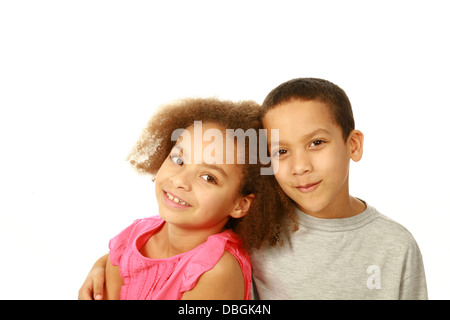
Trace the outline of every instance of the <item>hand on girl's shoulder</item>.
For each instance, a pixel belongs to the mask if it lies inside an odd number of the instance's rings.
[[[204,273],[199,279],[195,287],[191,290],[184,293],[182,299],[187,300],[231,300],[244,299],[245,295],[245,286],[244,279],[240,265],[236,258],[230,252],[226,251],[215,266],[210,270]]]

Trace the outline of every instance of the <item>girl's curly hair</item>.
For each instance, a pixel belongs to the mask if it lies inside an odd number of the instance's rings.
[[[176,141],[170,140],[175,129],[183,129],[193,125],[195,120],[205,123],[215,123],[227,129],[241,129],[245,131],[249,129],[255,129],[258,134],[262,127],[262,109],[256,102],[250,101],[233,102],[229,101],[223,101],[213,98],[191,98],[177,101],[162,107],[150,120],[128,157],[130,164],[140,172],[147,173],[155,176],[162,164],[168,156]],[[274,175],[261,175],[260,168],[269,166],[261,163],[259,157],[257,163],[235,164],[242,168],[243,177],[241,183],[239,193],[244,196],[253,193],[255,197],[247,215],[238,219],[230,218],[226,226],[240,236],[247,250],[256,249],[266,246],[283,245],[283,240],[293,231],[297,230],[298,226],[297,216],[294,211],[295,206],[283,191],[275,179]],[[245,143],[246,159],[249,159],[249,143]]]

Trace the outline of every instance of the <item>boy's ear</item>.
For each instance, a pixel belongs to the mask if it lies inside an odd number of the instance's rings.
[[[231,217],[236,218],[240,218],[246,215],[248,212],[252,203],[255,198],[255,194],[251,194],[240,198],[237,202],[235,207],[232,211],[230,215]]]
[[[362,158],[363,152],[363,148],[364,136],[362,132],[358,130],[352,130],[349,136],[347,141],[349,149],[351,159],[356,162],[360,160]]]

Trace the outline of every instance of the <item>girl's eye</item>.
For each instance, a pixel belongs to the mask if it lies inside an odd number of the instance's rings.
[[[214,176],[207,174],[199,176],[207,182],[217,184],[217,182]]]
[[[177,155],[170,155],[171,161],[175,164],[181,166],[185,163],[183,161],[182,158]]]
[[[319,139],[315,140],[310,144],[310,147],[316,147],[324,143],[324,141]]]

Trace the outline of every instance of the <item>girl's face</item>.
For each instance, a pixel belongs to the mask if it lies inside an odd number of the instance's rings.
[[[226,164],[226,135],[223,134],[222,148],[207,147],[215,141],[204,140],[202,132],[201,147],[195,151],[201,150],[204,155],[205,148],[216,159],[224,159],[212,164],[196,158],[194,163],[194,143],[200,143],[200,138],[194,139],[194,127],[190,126],[186,130],[190,135],[182,135],[189,138],[180,138],[175,145],[157,173],[155,181],[155,190],[159,208],[159,213],[162,219],[171,224],[190,229],[209,229],[215,233],[220,232],[230,217],[238,218],[246,215],[254,195],[244,196],[239,195],[239,187],[241,182],[242,174],[240,166],[236,164]],[[219,128],[216,124],[207,123],[202,125],[203,131],[212,128]],[[197,128],[195,135],[199,133]],[[220,127],[221,132],[225,131]]]

